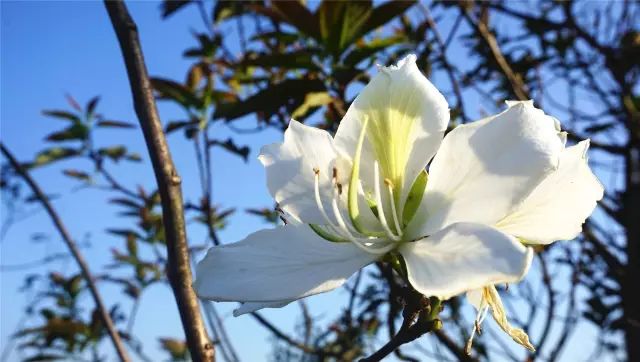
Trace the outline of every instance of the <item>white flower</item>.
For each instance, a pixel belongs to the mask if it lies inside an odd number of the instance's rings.
[[[522,243],[545,243],[574,237],[602,194],[602,188],[590,171],[584,157],[588,141],[565,149],[565,135],[560,131],[558,122],[527,102],[510,103],[507,110],[492,117],[456,128],[443,138],[449,119],[449,110],[445,99],[417,68],[414,55],[410,55],[392,67],[382,67],[351,105],[335,136],[292,120],[282,143],[265,146],[259,158],[266,169],[268,189],[290,221],[288,225],[254,233],[237,243],[212,248],[198,265],[194,287],[201,298],[218,301],[237,301],[245,303],[233,314],[237,315],[268,307],[281,307],[292,301],[339,287],[356,271],[390,252],[403,257],[408,281],[422,294],[446,299],[468,291],[495,291],[494,284],[517,282],[527,273],[534,251]],[[505,318],[497,293],[482,292],[478,301],[480,315],[490,309],[502,327],[511,335],[515,335]]]

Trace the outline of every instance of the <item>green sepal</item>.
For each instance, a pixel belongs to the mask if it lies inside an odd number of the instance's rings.
[[[318,235],[322,238],[331,242],[348,242],[348,240],[339,237],[330,233],[325,230],[319,225],[313,224],[309,224],[309,227]]]
[[[406,227],[415,215],[422,200],[426,187],[428,179],[428,173],[424,169],[418,176],[414,182],[408,195],[405,203],[402,218],[402,222],[404,227]]]
[[[387,262],[399,275],[403,277],[405,281],[408,281],[407,276],[407,272],[406,265],[403,258],[401,254],[391,251],[393,252],[388,253],[383,257],[382,261]]]

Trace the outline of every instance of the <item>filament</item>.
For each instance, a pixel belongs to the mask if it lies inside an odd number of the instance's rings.
[[[479,336],[481,334],[480,325],[484,320],[489,310],[490,306],[486,306],[480,309],[474,322],[474,326],[472,330],[471,334],[465,346],[465,353],[470,356],[474,335],[475,337],[476,331]]]
[[[327,214],[325,210],[320,196],[319,185],[319,176],[320,172],[318,168],[314,168],[314,186],[315,200],[318,208],[321,214],[325,220],[329,229],[340,236],[345,237],[345,235],[343,235],[339,232],[339,228],[333,223]]]
[[[382,206],[382,201],[380,189],[380,185],[379,168],[378,163],[376,160],[374,163],[374,186],[376,202],[376,206],[378,213],[378,217],[381,224],[384,230],[389,238],[395,241],[399,241],[400,239],[398,236],[394,235],[388,226],[384,213],[384,210]],[[390,201],[393,203],[393,200]]]

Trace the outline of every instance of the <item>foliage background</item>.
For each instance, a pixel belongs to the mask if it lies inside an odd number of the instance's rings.
[[[395,3],[379,14],[402,14],[402,18],[381,17],[364,38],[349,31],[363,29],[367,3],[357,5],[309,3],[310,11],[327,12],[327,28],[310,28],[314,23],[297,14],[294,3],[188,3],[129,3],[132,14],[139,25],[145,56],[159,94],[161,118],[170,129],[169,143],[182,178],[188,213],[188,235],[195,256],[216,237],[223,243],[239,240],[250,232],[275,221],[260,165],[254,160],[261,145],[281,140],[281,131],[290,116],[332,130],[376,63],[388,64],[410,50],[419,54],[421,68],[447,97],[455,123],[470,121],[501,110],[503,100],[530,96],[549,113],[559,118],[575,138],[593,137],[592,164],[609,193],[582,238],[543,250],[526,282],[506,292],[514,320],[526,326],[537,344],[547,335],[539,354],[529,356],[488,327],[473,356],[493,360],[551,359],[568,360],[634,360],[623,338],[637,332],[637,294],[628,284],[639,268],[638,238],[631,219],[638,192],[632,173],[640,171],[638,117],[638,4],[633,2],[564,2],[533,1],[512,3]],[[26,3],[2,2],[2,142],[33,167],[33,175],[48,192],[100,280],[100,289],[132,347],[142,346],[135,359],[183,359],[182,332],[171,292],[163,278],[163,246],[151,169],[139,129],[105,121],[116,120],[136,124],[120,53],[102,3]],[[3,170],[1,327],[3,359],[18,360],[59,357],[89,359],[114,358],[105,333],[91,318],[93,304],[77,275],[76,268],[39,205],[29,201],[29,192],[6,166]],[[312,348],[305,354],[253,317],[230,318],[233,305],[215,305],[229,337],[221,336],[217,356],[234,360],[229,345],[234,346],[241,361],[319,359],[328,353],[347,359],[372,352],[387,340],[388,320],[399,322],[397,303],[373,267],[360,280],[357,294],[347,288],[261,315],[289,337]],[[471,327],[471,307],[453,300],[444,310],[445,331],[453,346],[430,334],[402,350],[407,357],[454,359]],[[69,94],[82,106],[81,117],[92,115],[94,127],[89,133],[78,127],[61,132],[70,122],[45,115],[42,110],[75,111],[64,94]],[[199,168],[198,153],[204,158],[206,142],[210,142],[212,214],[207,213],[208,175]],[[44,151],[63,146],[82,150],[82,157],[54,160],[59,151]],[[506,62],[496,57],[486,35],[493,34]],[[80,323],[56,328],[54,316]],[[104,170],[129,192],[115,189]],[[94,113],[84,109],[99,94]],[[272,34],[266,43],[253,36],[257,34]],[[359,318],[344,319],[346,309]],[[482,33],[482,23],[495,33]],[[147,190],[140,199],[138,185]]]

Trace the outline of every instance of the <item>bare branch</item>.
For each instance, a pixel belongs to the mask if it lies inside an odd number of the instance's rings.
[[[37,199],[43,206],[47,212],[81,270],[82,275],[85,280],[96,305],[96,308],[112,342],[121,361],[130,361],[130,359],[112,319],[105,306],[96,285],[94,277],[91,272],[87,263],[62,221],[60,217],[51,204],[48,198],[28,172],[16,159],[10,151],[5,147],[3,143],[0,143],[0,148],[3,154],[17,173],[22,177],[29,186]]]
[[[473,26],[489,48],[496,62],[508,80],[516,97],[520,100],[530,100],[526,85],[525,85],[522,78],[519,74],[515,73],[504,56],[499,46],[495,37],[485,22],[481,20],[474,19],[471,10],[471,6],[462,0],[460,6],[464,15],[467,19],[469,23]]]
[[[166,238],[168,262],[167,272],[177,303],[191,356],[194,361],[214,361],[214,349],[208,336],[201,317],[198,300],[192,287],[192,279],[186,235],[181,187],[181,180],[173,163],[166,141],[158,114],[140,44],[136,24],[130,16],[125,4],[121,1],[106,1],[104,2],[121,47],[130,83],[135,108],[145,139],[154,170],[159,192],[162,200],[163,220]]]

